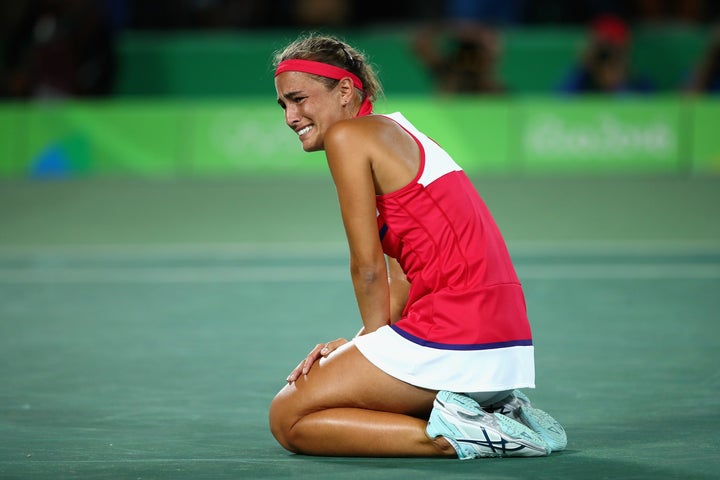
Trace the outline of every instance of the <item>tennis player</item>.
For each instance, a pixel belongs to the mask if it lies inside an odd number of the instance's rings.
[[[395,456],[472,458],[504,456],[544,456],[567,446],[563,427],[544,411],[534,408],[519,388],[534,388],[534,349],[522,289],[502,237],[488,209],[464,172],[440,146],[414,127],[402,114],[374,115],[372,103],[381,92],[380,82],[363,54],[337,38],[310,34],[300,38],[275,55],[275,87],[288,126],[296,133],[305,152],[324,150],[336,189],[350,253],[350,271],[363,328],[352,340],[339,339],[317,345],[287,378],[287,382],[271,403],[269,415],[271,431],[283,448],[299,454],[337,456]]]

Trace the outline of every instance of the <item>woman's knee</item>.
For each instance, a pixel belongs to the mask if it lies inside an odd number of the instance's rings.
[[[301,418],[293,407],[294,406],[285,388],[277,394],[271,403],[269,410],[269,423],[271,432],[280,445],[291,452],[298,453],[298,449],[294,447],[292,440],[292,428],[296,422]]]

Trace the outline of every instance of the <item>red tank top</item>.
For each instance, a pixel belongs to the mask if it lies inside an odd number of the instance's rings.
[[[411,285],[408,301],[401,319],[392,326],[399,334],[419,344],[443,349],[468,350],[532,345],[532,337],[522,289],[503,238],[490,212],[467,176],[445,151],[411,124],[399,113],[387,115],[414,137],[420,149],[421,159],[419,172],[412,182],[400,190],[377,197],[378,225],[384,252],[399,261]]]

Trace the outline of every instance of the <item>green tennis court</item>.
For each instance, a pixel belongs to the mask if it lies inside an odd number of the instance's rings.
[[[4,182],[0,186],[0,479],[186,479],[322,478],[649,479],[715,479],[720,475],[720,329],[720,177],[477,178],[476,183],[504,233],[524,286],[535,338],[538,388],[530,393],[536,405],[551,412],[568,429],[569,449],[542,459],[498,459],[463,462],[447,460],[324,458],[291,455],[276,444],[267,427],[267,406],[289,371],[316,342],[353,334],[360,325],[347,270],[347,252],[330,178],[292,178],[173,181],[79,180],[52,182]]]

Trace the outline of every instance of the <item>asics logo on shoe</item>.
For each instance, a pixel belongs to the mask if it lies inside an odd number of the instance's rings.
[[[529,447],[515,443],[515,446],[510,446],[508,445],[515,442],[509,442],[503,439],[498,441],[492,441],[488,439],[484,441],[483,440],[465,439],[458,438],[454,440],[459,443],[463,443],[472,445],[486,449],[488,449],[488,455],[492,455],[505,456],[513,452],[517,452]]]

